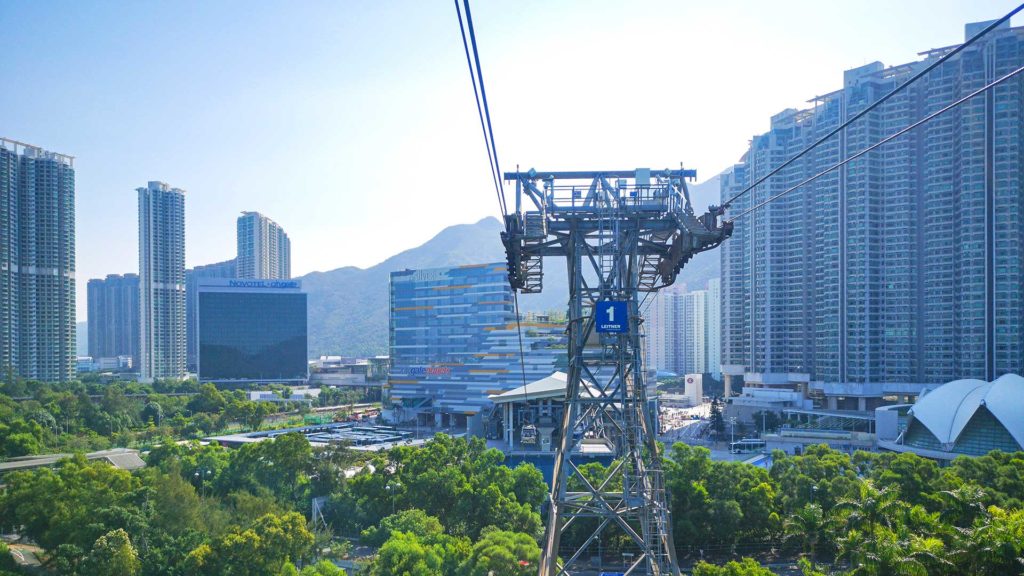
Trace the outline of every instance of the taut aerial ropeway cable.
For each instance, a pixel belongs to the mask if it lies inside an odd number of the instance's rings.
[[[479,116],[482,129],[493,181],[502,217],[507,217],[507,206],[505,200],[500,165],[496,148],[484,81],[472,18],[469,0],[463,0],[467,20],[464,26],[459,0],[454,0],[461,34]],[[518,342],[521,377],[524,391],[524,400],[528,404],[528,392],[526,379],[524,349],[518,300],[518,290],[513,288],[513,300]],[[466,31],[467,26],[469,34],[468,42]],[[472,45],[472,57],[470,53],[470,45]]]
[[[497,153],[495,146],[489,111],[483,79],[469,4],[468,0],[463,0],[466,11],[466,20],[469,30],[469,37],[467,41],[466,27],[463,23],[462,13],[459,4],[459,0],[454,0],[461,34],[473,89],[478,115],[482,130],[493,182],[498,199],[499,207],[503,217],[507,215],[507,207],[504,197],[503,187]],[[472,45],[473,54],[470,56],[470,41]]]
[[[1020,67],[979,89],[928,115],[914,123],[888,136],[876,143],[842,161],[831,166],[812,176],[729,219],[728,222],[733,222],[747,215],[777,199],[866,154],[933,119],[955,108],[973,98],[1015,77],[1024,71],[1024,67]]]
[[[722,204],[721,210],[727,210],[735,200],[744,195],[800,158],[857,120],[863,117],[898,93],[978,40],[999,26],[1024,9],[1024,4],[1020,4],[1000,19],[994,21],[965,42],[948,52],[931,64],[912,76],[881,98],[874,102],[834,129],[745,188],[730,198]]]

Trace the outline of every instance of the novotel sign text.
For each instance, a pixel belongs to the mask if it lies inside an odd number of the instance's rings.
[[[301,287],[299,281],[279,280],[228,280],[227,286],[235,288],[263,288],[286,289],[297,289]]]

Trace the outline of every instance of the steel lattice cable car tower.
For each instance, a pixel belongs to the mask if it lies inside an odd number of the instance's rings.
[[[507,215],[502,237],[508,259],[510,285],[524,294],[542,290],[543,257],[566,257],[569,280],[568,321],[568,377],[564,415],[557,443],[545,538],[539,576],[570,575],[584,566],[584,552],[608,529],[623,532],[638,552],[627,561],[627,574],[679,575],[654,426],[646,397],[638,293],[650,293],[672,284],[683,265],[696,253],[716,247],[732,233],[732,223],[719,223],[720,210],[714,207],[698,218],[692,210],[685,180],[696,176],[695,170],[638,170],[622,171],[505,173],[505,181],[516,181],[516,211]],[[579,469],[583,454],[606,453],[615,457],[607,477],[595,485],[585,479]],[[595,525],[582,544],[559,557],[562,533],[571,525]],[[532,206],[524,212],[523,195]]]

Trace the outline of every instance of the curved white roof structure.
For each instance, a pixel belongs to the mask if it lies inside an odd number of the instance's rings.
[[[956,380],[943,385],[920,398],[910,411],[914,418],[928,429],[942,444],[951,444],[955,442],[979,408],[984,405],[1019,444],[1024,447],[1024,378],[1015,374],[1007,374],[991,382],[972,379]]]

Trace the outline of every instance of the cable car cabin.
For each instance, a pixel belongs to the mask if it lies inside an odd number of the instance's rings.
[[[531,424],[527,424],[522,427],[521,432],[520,440],[522,444],[536,444],[538,440],[538,432],[537,427]]]
[[[748,439],[746,438],[739,441],[731,442],[730,445],[730,453],[735,454],[757,453],[765,451],[765,444],[764,440],[758,439]]]

